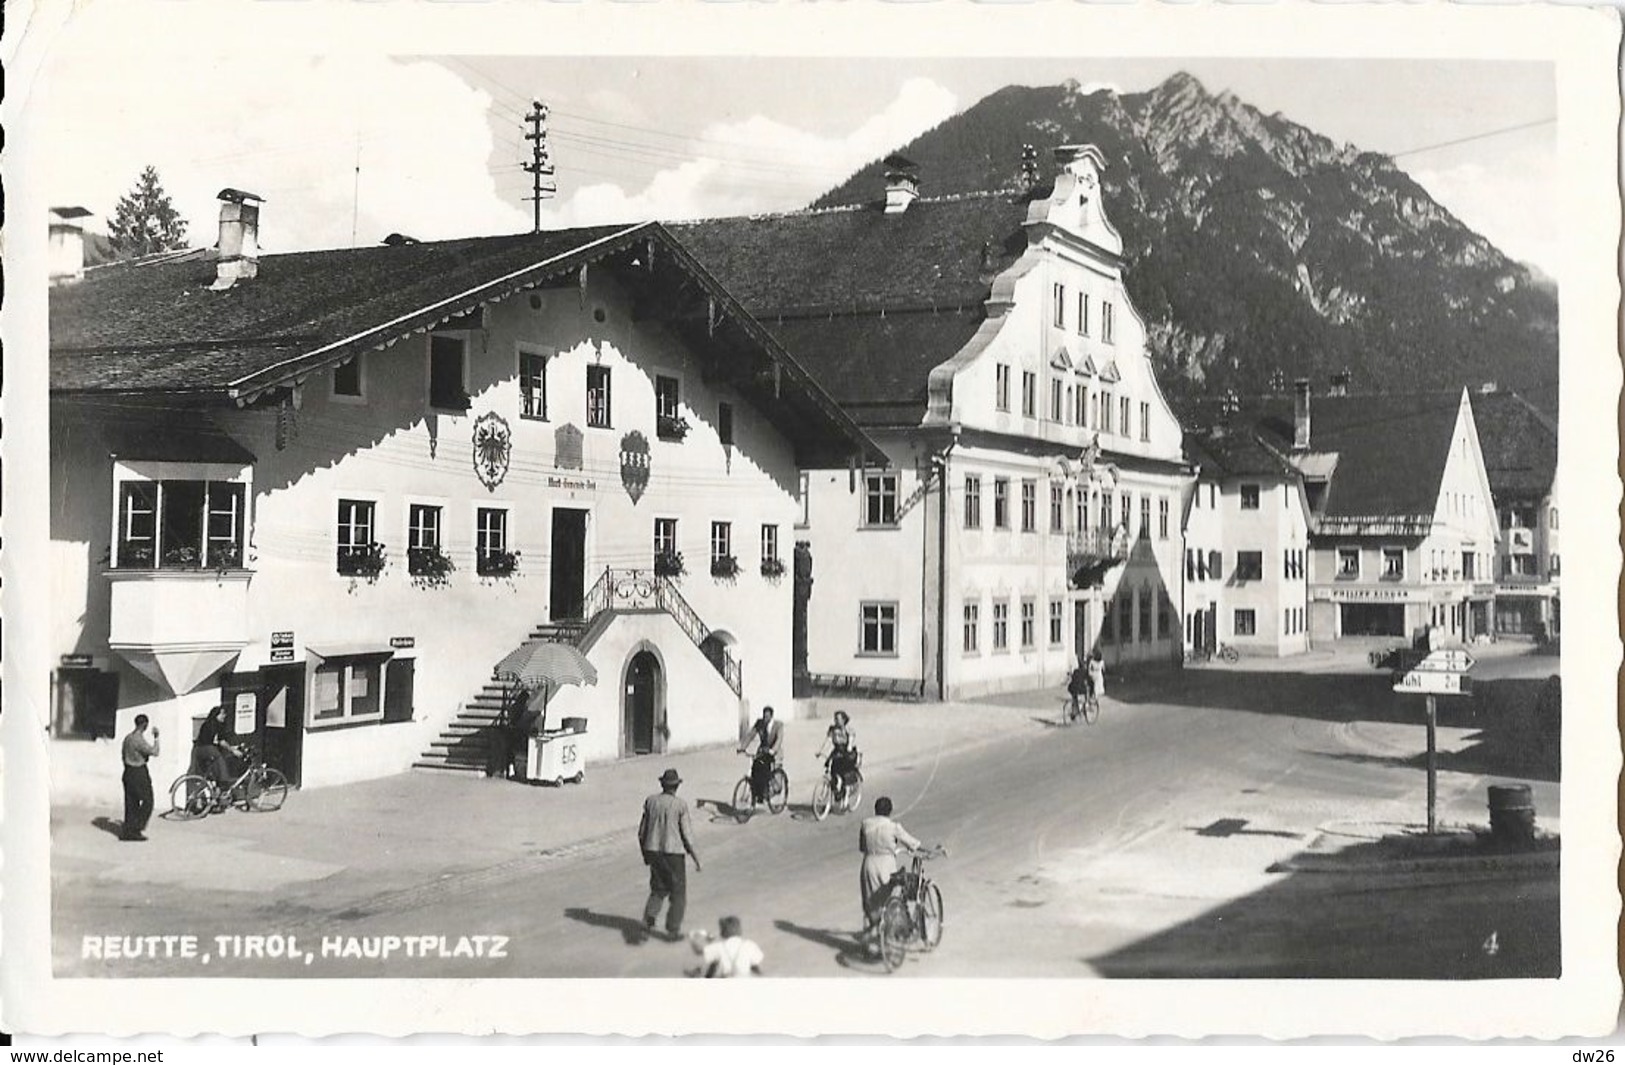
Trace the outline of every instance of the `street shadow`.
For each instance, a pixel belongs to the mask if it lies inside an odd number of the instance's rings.
[[[1437,766],[1440,771],[1557,783],[1561,779],[1560,766],[1555,755],[1539,749],[1517,748],[1495,742],[1491,737],[1481,733],[1475,735],[1469,745],[1457,751],[1441,751],[1437,753]],[[1354,752],[1315,752],[1318,757],[1357,764],[1375,765],[1425,771],[1427,762],[1425,749],[1408,756],[1366,754]]]
[[[712,813],[709,819],[711,823],[745,823],[753,816],[753,810],[736,808],[728,801],[701,798],[695,800],[696,812],[710,806]]]
[[[1261,836],[1291,839],[1303,839],[1303,834],[1288,831],[1247,828],[1248,820],[1239,818],[1220,818],[1207,825],[1196,828],[1186,828],[1198,836],[1210,838],[1228,838],[1236,836]]]
[[[564,909],[564,915],[571,919],[594,927],[611,929],[619,932],[627,945],[642,945],[657,933],[652,932],[645,926],[640,918],[630,918],[618,915],[598,913],[583,907],[572,907]]]
[[[123,836],[123,827],[122,822],[106,816],[97,816],[91,820],[92,826],[116,837]]]
[[[774,921],[774,927],[779,931],[797,936],[815,944],[835,951],[834,963],[845,968],[862,971],[883,971],[883,963],[878,957],[869,955],[855,934],[799,925],[790,921],[779,919]]]
[[[1059,720],[1036,716],[1031,716],[1030,720],[1047,728],[1063,728],[1067,727],[1066,722]]]
[[[1109,952],[1078,960],[1103,977],[1118,979],[1270,979],[1469,980],[1553,978],[1562,975],[1559,882],[1556,864],[1537,869],[1495,868],[1493,853],[1483,862],[1440,862],[1433,872],[1406,872],[1402,864],[1383,870],[1379,863],[1415,857],[1385,842],[1358,845],[1330,855],[1307,851],[1269,869],[1282,877],[1260,890],[1224,902],[1187,920],[1152,932]]]

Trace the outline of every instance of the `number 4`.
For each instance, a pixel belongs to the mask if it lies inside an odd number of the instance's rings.
[[[1499,952],[1498,935],[1498,931],[1493,931],[1482,944],[1482,950],[1486,955],[1493,956]]]

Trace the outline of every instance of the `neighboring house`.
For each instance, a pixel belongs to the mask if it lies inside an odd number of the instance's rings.
[[[1180,508],[1189,480],[1178,423],[1161,393],[1146,352],[1144,326],[1123,288],[1122,241],[1103,214],[1099,178],[1105,160],[1093,146],[1057,148],[1058,175],[1051,190],[919,198],[919,177],[905,159],[891,159],[884,203],[672,226],[674,233],[883,448],[887,462],[873,469],[816,468],[806,472],[802,528],[810,565],[806,670],[821,688],[867,688],[949,698],[1059,683],[1079,657],[1099,646],[1109,663],[1170,662],[1179,657]]]
[[[1495,513],[1471,404],[1465,390],[1451,395],[1349,395],[1345,378],[1334,379],[1333,395],[1311,397],[1308,381],[1299,381],[1292,411],[1270,411],[1256,425],[1302,474],[1311,516],[1308,582],[1310,642],[1316,643],[1356,636],[1414,639],[1427,630],[1436,642],[1461,642],[1490,637],[1494,630],[1494,562],[1498,541]]]
[[[1558,506],[1558,437],[1556,425],[1522,396],[1487,385],[1470,393],[1501,534],[1495,565],[1495,631],[1498,636],[1530,637],[1559,635],[1561,626],[1559,511]]]
[[[1219,643],[1227,643],[1242,653],[1278,656],[1302,653],[1308,649],[1308,508],[1301,474],[1278,449],[1261,439],[1253,428],[1222,425],[1186,434],[1186,447],[1197,467],[1196,489],[1187,515],[1185,577],[1185,645],[1192,653],[1211,653]]]
[[[221,698],[244,707],[269,759],[307,786],[389,774],[415,762],[477,769],[485,763],[493,666],[532,633],[576,643],[598,671],[597,685],[553,691],[547,719],[585,718],[588,761],[730,741],[756,708],[791,698],[792,550],[799,468],[879,460],[872,443],[787,354],[658,224],[600,228],[259,257],[257,197],[224,192],[219,250],[99,267],[51,290],[52,643],[58,650],[52,762],[58,788],[117,787],[117,737],[142,710],[164,731],[160,788],[184,767],[192,723]]]

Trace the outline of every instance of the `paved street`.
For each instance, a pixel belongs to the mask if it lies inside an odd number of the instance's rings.
[[[1425,822],[1422,728],[1363,659],[1318,657],[1298,663],[1250,663],[1114,684],[1098,724],[1057,727],[1058,693],[1034,692],[947,706],[849,703],[866,753],[866,802],[889,793],[909,831],[950,851],[931,868],[945,895],[948,927],[940,949],[906,963],[898,977],[1015,976],[1523,976],[1557,971],[1556,862],[1426,862],[1413,869],[1313,871],[1299,858],[1334,853]],[[639,804],[667,764],[680,768],[696,819],[704,872],[690,874],[689,928],[713,928],[719,915],[739,914],[774,975],[833,977],[878,974],[850,939],[859,922],[855,816],[816,822],[807,809],[823,721],[787,723],[792,809],[737,825],[724,804],[746,761],[724,749],[594,767],[580,787],[550,788],[422,773],[293,795],[278,815],[227,814],[194,824],[155,821],[150,844],[123,844],[94,823],[99,811],[64,808],[54,812],[55,960],[60,975],[453,976],[678,976],[696,960],[686,946],[638,935],[647,879],[633,839]],[[1477,728],[1458,723],[1441,728],[1440,819],[1447,824],[1485,824],[1485,785],[1522,778],[1476,753]],[[103,962],[82,959],[84,935],[195,933],[211,958]],[[488,953],[494,935],[507,937],[500,957],[404,957],[387,961],[321,955],[383,936],[446,936],[445,952]],[[213,935],[292,934],[300,954],[294,961],[221,957]],[[1530,779],[1542,829],[1559,829],[1557,782]],[[1542,676],[1556,660],[1510,661],[1503,652],[1497,671]]]

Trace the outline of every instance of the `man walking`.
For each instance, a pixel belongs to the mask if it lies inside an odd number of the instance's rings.
[[[659,779],[661,792],[646,799],[638,832],[639,844],[650,873],[650,892],[643,914],[645,928],[652,931],[663,904],[670,899],[665,925],[668,936],[674,940],[680,937],[686,905],[686,874],[685,853],[694,860],[696,872],[701,871],[701,864],[693,844],[689,805],[675,794],[682,780],[677,770],[668,768]]]
[[[124,811],[120,839],[126,841],[146,841],[144,831],[153,810],[154,799],[148,761],[159,754],[159,729],[153,727],[150,742],[146,735],[149,719],[146,714],[137,714],[134,720],[134,729],[122,740]]]

